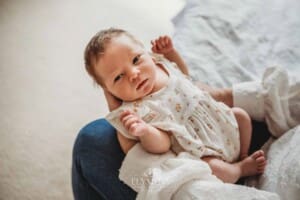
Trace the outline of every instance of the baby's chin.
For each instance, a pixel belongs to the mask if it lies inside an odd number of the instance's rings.
[[[136,101],[144,97],[140,96],[131,96],[129,97],[124,97],[121,99],[125,102],[129,102]]]
[[[122,101],[129,102],[138,101],[142,99],[148,95],[142,95],[144,96],[140,96],[133,98],[127,98]]]
[[[123,101],[125,102],[129,102],[138,101],[142,99],[147,96],[148,96],[148,93],[144,93],[146,94],[139,95],[134,97],[128,98],[124,98]],[[149,92],[150,95],[152,93],[150,92]]]

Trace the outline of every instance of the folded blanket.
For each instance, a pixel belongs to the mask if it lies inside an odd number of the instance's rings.
[[[171,199],[175,200],[190,199],[204,199],[208,200],[221,199],[226,199],[230,200],[234,199],[249,200],[275,200],[279,199],[276,194],[267,192],[244,186],[224,183],[212,175],[211,171],[207,163],[194,157],[186,152],[181,153],[177,156],[171,152],[160,155],[150,154],[144,151],[140,144],[137,144],[129,151],[121,167],[119,178],[123,181],[137,192],[138,192],[137,199],[142,200],[167,200]]]
[[[177,155],[173,154],[171,151],[165,154],[160,155],[154,154],[150,154],[143,150],[140,144],[136,144],[129,152],[124,161],[120,170],[120,179],[126,183],[138,193],[137,199],[145,200],[161,199],[165,200],[170,199],[175,192],[179,190],[182,185],[196,179],[220,183],[221,181],[213,175],[207,163],[195,157],[188,153],[183,152]]]

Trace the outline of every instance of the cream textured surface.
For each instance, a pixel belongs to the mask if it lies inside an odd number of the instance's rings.
[[[80,128],[89,122],[105,115],[107,111],[106,106],[101,90],[95,88],[84,70],[82,56],[84,47],[92,35],[100,29],[112,26],[124,28],[138,36],[145,42],[161,34],[172,34],[173,28],[170,20],[183,5],[183,0],[152,0],[150,6],[137,0],[112,0],[108,1],[100,0],[74,1],[68,0],[39,1],[35,0],[20,1],[14,0],[1,0],[0,5],[0,64],[0,89],[1,93],[0,104],[1,115],[0,128],[0,200],[29,199],[72,199],[70,168],[73,142]],[[148,48],[150,43],[146,43]]]

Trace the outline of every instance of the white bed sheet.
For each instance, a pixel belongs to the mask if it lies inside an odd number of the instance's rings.
[[[214,0],[187,0],[184,8],[173,20],[175,31],[173,36],[175,45],[186,61],[194,79],[203,81],[213,86],[230,86],[241,81],[258,80],[266,67],[277,65],[287,68],[291,72],[300,76],[300,0],[247,0],[243,1],[235,0],[230,1]]]

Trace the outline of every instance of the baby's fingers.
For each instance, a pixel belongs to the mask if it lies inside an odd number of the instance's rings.
[[[173,47],[172,41],[170,37],[166,35],[165,36],[161,36],[156,39],[151,41],[152,47],[152,51],[155,53],[160,53],[164,54],[169,52]]]
[[[140,120],[138,116],[134,113],[130,111],[126,110],[127,111],[122,112],[120,116],[120,120],[126,129],[129,130],[132,125],[133,124],[139,121]]]
[[[159,38],[155,40],[155,45],[157,49],[157,50],[161,50],[162,49],[164,45],[162,41],[162,39],[160,36]]]
[[[131,114],[132,114],[134,113],[128,110],[126,110],[122,112],[119,117],[120,117],[121,122],[123,118]]]
[[[159,38],[159,42],[162,47],[164,47],[168,44],[168,40],[167,36],[160,36]]]
[[[166,35],[164,37],[164,41],[166,44],[167,45],[172,45],[172,40],[170,36]]]
[[[152,46],[151,50],[153,51],[151,52],[157,53],[158,51],[155,41],[152,40],[151,42]]]
[[[137,123],[139,123],[139,118],[138,118],[134,116],[130,115],[130,116],[125,119],[124,119],[123,123],[124,127],[128,130],[130,130],[133,125]]]

